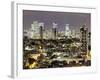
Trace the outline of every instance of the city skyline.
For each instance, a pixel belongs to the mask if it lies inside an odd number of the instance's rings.
[[[24,30],[29,30],[27,29],[31,28],[31,23],[32,25],[33,21],[43,22],[44,24],[44,28],[50,28],[48,29],[52,28],[52,24],[53,22],[57,24],[58,30],[62,30],[61,31],[65,30],[66,23],[67,24],[69,24],[69,28],[72,29],[77,30],[75,31],[79,30],[79,29],[82,25],[86,24],[87,28],[88,26],[89,32],[91,28],[90,29],[91,25],[90,22],[91,14],[89,13],[78,13],[64,12],[59,12],[45,11],[37,11],[27,10],[23,10],[23,22]]]
[[[32,69],[47,68],[51,68],[76,67],[87,66],[91,66],[91,27],[91,14],[89,13],[80,13],[62,12],[43,11],[36,11],[28,10],[24,10],[23,13],[23,34],[24,32],[23,39],[23,69]]]

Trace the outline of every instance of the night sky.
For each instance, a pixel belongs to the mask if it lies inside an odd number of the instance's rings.
[[[29,29],[30,28],[32,23],[34,22],[32,21],[44,22],[45,28],[52,28],[52,23],[54,22],[58,24],[58,29],[60,30],[64,30],[65,29],[65,25],[68,24],[69,24],[69,28],[72,29],[76,29],[74,30],[79,31],[80,26],[86,24],[90,32],[91,20],[91,14],[89,13],[77,13],[71,12],[73,13],[69,12],[58,12],[44,11],[39,11],[27,10],[23,10],[23,25],[24,29]]]

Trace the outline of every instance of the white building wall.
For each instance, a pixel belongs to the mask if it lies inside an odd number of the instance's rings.
[[[65,29],[65,36],[68,36],[69,37],[71,33],[70,29],[69,28],[69,24],[66,24]]]
[[[33,21],[33,24],[31,24],[31,38],[34,39],[39,39],[40,37],[40,30],[38,21]]]
[[[43,39],[53,39],[53,34],[51,29],[49,30],[45,30],[43,34]]]

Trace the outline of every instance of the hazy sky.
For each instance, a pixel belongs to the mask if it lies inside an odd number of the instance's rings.
[[[64,12],[58,12],[44,11],[39,11],[27,10],[23,10],[23,25],[24,29],[29,29],[30,28],[33,21],[44,22],[45,26],[45,28],[48,27],[48,28],[52,28],[52,23],[54,22],[58,24],[58,29],[60,30],[64,30],[65,29],[65,25],[68,24],[69,24],[69,28],[72,29],[79,30],[80,26],[84,24],[86,24],[90,32],[91,21],[90,23],[91,19],[91,14],[89,13],[78,13]]]

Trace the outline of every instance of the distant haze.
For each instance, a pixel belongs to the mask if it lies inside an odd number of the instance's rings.
[[[68,12],[60,12],[46,11],[41,11],[27,10],[23,10],[23,25],[24,29],[29,30],[27,29],[31,28],[31,23],[32,25],[33,21],[43,22],[45,24],[45,28],[52,28],[52,23],[54,22],[58,24],[58,30],[65,30],[65,25],[68,24],[69,24],[69,28],[71,29],[75,29],[77,32],[81,26],[85,24],[86,24],[90,32],[91,22],[91,14],[89,13],[82,13]]]

